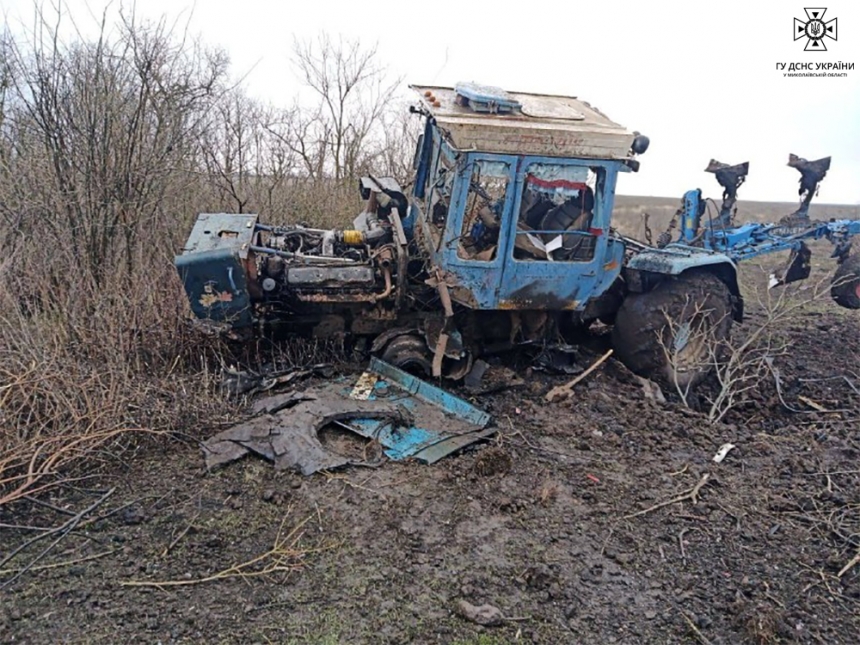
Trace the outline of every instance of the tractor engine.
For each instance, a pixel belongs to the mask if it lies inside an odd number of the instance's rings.
[[[211,324],[240,328],[259,323],[288,322],[291,326],[316,325],[323,319],[337,318],[334,331],[341,331],[357,314],[392,307],[399,287],[405,278],[406,248],[398,208],[405,208],[405,199],[393,180],[363,178],[360,187],[367,204],[349,229],[319,229],[301,225],[271,226],[258,223],[256,215],[200,214],[182,254],[175,260],[195,315]]]

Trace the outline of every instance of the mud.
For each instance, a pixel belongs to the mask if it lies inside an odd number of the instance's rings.
[[[99,497],[98,491],[117,485],[117,492],[93,515],[105,518],[80,527],[2,593],[0,643],[446,643],[492,645],[507,643],[860,643],[860,565],[838,575],[860,548],[860,443],[857,438],[860,337],[856,315],[826,303],[801,310],[789,327],[792,354],[778,360],[786,409],[771,381],[763,381],[750,401],[711,425],[701,412],[682,407],[670,391],[666,405],[647,398],[640,383],[612,359],[577,386],[571,399],[550,405],[542,399],[550,388],[571,378],[524,372],[524,386],[472,397],[496,419],[500,433],[489,443],[433,465],[389,462],[378,468],[352,468],[308,477],[275,470],[261,460],[249,459],[207,474],[197,444],[179,441],[157,444],[107,461],[104,470],[45,499],[56,507],[78,512]],[[0,511],[3,524],[54,526],[69,518],[47,507],[21,505]],[[484,626],[463,616],[463,602],[497,608],[503,619]],[[579,354],[585,365],[602,355],[609,338],[597,332]],[[690,490],[707,473],[696,504],[688,500],[629,517]],[[0,530],[0,552],[33,537],[31,530]],[[0,580],[7,580],[42,549],[36,546],[8,564]],[[280,535],[280,553],[242,569],[228,569],[270,552]],[[726,441],[737,445],[719,465],[711,459]],[[836,412],[818,412],[799,397]],[[366,451],[365,445],[344,445],[340,449]]]

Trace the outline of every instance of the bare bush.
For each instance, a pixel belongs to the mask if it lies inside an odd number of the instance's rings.
[[[148,24],[127,13],[104,14],[94,39],[85,39],[75,27],[71,41],[64,41],[60,11],[51,16],[37,9],[34,30],[24,37],[0,39],[0,247],[4,252],[0,273],[0,506],[62,482],[75,462],[135,445],[134,437],[155,433],[193,433],[232,411],[215,384],[217,369],[236,358],[216,341],[193,335],[187,322],[188,307],[172,261],[197,213],[205,211],[259,212],[274,224],[292,221],[334,227],[349,221],[360,208],[355,176],[379,161],[384,172],[404,169],[413,144],[408,124],[392,115],[401,105],[390,102],[396,84],[378,63],[376,50],[326,36],[295,46],[295,64],[316,100],[284,110],[262,104],[229,82],[227,58],[220,50],[204,48],[164,20]],[[275,359],[280,364],[325,360],[343,349],[317,343],[281,352]]]
[[[752,294],[756,313],[754,318],[748,320],[743,333],[728,339],[714,338],[713,327],[702,325],[691,328],[666,315],[666,325],[672,338],[681,333],[688,335],[687,344],[694,344],[703,348],[699,365],[680,364],[679,353],[661,339],[660,343],[667,361],[675,375],[684,369],[709,370],[713,373],[715,385],[710,394],[706,394],[708,420],[713,423],[720,422],[728,412],[747,400],[751,392],[756,391],[769,379],[778,378],[773,361],[789,353],[789,343],[786,325],[801,311],[823,300],[829,301],[831,282],[826,277],[811,285],[789,285],[773,289],[752,284],[749,290]],[[690,406],[693,384],[676,379],[674,383],[676,392],[685,406]],[[706,317],[695,315],[694,319],[702,320]],[[683,358],[688,361],[689,353]]]
[[[10,42],[6,48],[10,80],[2,132],[5,163],[0,171],[3,195],[0,210],[13,231],[28,242],[62,240],[79,272],[100,284],[111,270],[133,271],[145,239],[141,232],[165,224],[170,215],[162,207],[174,185],[176,169],[188,163],[199,125],[216,97],[214,93],[226,70],[226,56],[174,37],[163,21],[155,24],[138,23],[134,16],[123,16],[114,30],[103,21],[98,39],[64,44],[56,24],[41,14],[30,43]],[[61,283],[67,275],[58,270],[54,278]]]
[[[0,281],[0,505],[57,484],[70,464],[134,433],[187,431],[225,412],[226,406],[213,399],[209,366],[218,348],[200,354],[205,345],[191,343],[184,320],[187,312],[171,257],[190,215],[186,200],[198,129],[216,97],[215,88],[225,69],[226,59],[175,36],[161,23],[145,25],[126,15],[114,29],[103,22],[97,39],[64,44],[57,23],[40,14],[31,40],[4,41],[2,115],[0,126],[0,234],[5,252]]]

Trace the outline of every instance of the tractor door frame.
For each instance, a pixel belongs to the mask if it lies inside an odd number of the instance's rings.
[[[535,156],[520,157],[517,173],[516,192],[512,206],[518,216],[509,218],[505,238],[503,272],[497,295],[498,307],[504,309],[579,310],[584,309],[589,300],[605,292],[619,275],[623,260],[623,244],[614,242],[609,235],[617,176],[621,166],[620,162],[608,160],[578,159],[565,159]],[[587,261],[575,260],[524,259],[515,257],[516,236],[525,234],[519,227],[519,213],[525,190],[529,170],[534,164],[570,168],[585,168],[595,172],[593,212],[587,231],[580,232],[590,236],[593,243],[593,253]]]
[[[507,256],[507,231],[512,215],[516,192],[516,182],[519,156],[475,152],[462,155],[458,160],[451,201],[443,238],[438,249],[442,267],[453,274],[456,285],[451,292],[453,299],[471,308],[485,310],[498,309],[498,293]],[[502,164],[507,166],[506,171],[491,176],[496,179],[506,176],[504,200],[496,199],[494,208],[490,208],[498,218],[499,224],[496,235],[495,251],[490,258],[478,253],[468,258],[468,252],[464,252],[464,239],[472,231],[464,231],[464,221],[467,221],[467,228],[471,229],[476,211],[481,209],[481,197],[473,188],[473,175],[477,169],[497,167]]]

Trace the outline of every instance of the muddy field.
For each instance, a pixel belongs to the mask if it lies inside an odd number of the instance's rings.
[[[613,224],[617,226],[621,233],[640,239],[645,239],[645,221],[644,214],[648,214],[647,223],[652,230],[654,240],[666,228],[680,204],[681,194],[675,198],[616,195],[613,213]],[[736,220],[737,224],[750,221],[759,222],[776,222],[796,209],[798,205],[789,203],[752,201],[739,199]],[[810,216],[814,219],[860,219],[860,205],[846,205],[817,203],[818,199],[810,205]],[[716,200],[715,204],[709,203],[705,216],[715,217],[718,209],[720,191],[718,187],[709,183],[703,186],[703,194]]]
[[[666,404],[647,398],[640,383],[612,359],[576,386],[572,400],[549,404],[543,400],[548,389],[569,379],[513,365],[526,377],[522,385],[470,398],[493,415],[499,433],[489,442],[433,465],[388,462],[378,468],[353,468],[307,477],[275,470],[263,460],[246,459],[209,475],[193,437],[206,438],[218,429],[189,429],[189,435],[107,455],[78,482],[34,503],[0,510],[0,553],[6,554],[41,533],[33,527],[65,527],[4,563],[0,635],[2,643],[251,643],[366,644],[649,643],[860,643],[860,565],[848,567],[860,547],[860,440],[857,436],[860,340],[857,315],[823,300],[802,307],[780,331],[790,340],[790,354],[774,360],[781,380],[763,379],[745,402],[715,425],[707,422],[705,398],[718,386],[711,381],[690,410],[668,391]],[[592,363],[609,346],[606,328],[594,330],[578,354],[583,366]],[[494,607],[485,626],[464,615],[463,602]],[[750,297],[748,323],[736,329],[738,339],[762,321],[763,311]],[[736,446],[719,465],[712,458],[726,441]],[[361,366],[342,366],[337,375],[355,379]],[[757,285],[764,277],[750,266],[744,282]],[[326,433],[326,439],[344,447],[344,437]],[[827,248],[816,248],[818,262],[825,265]],[[375,449],[355,442],[348,447],[362,452]],[[811,282],[827,274],[817,267]]]

